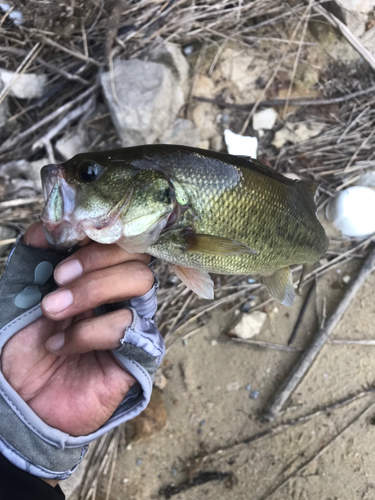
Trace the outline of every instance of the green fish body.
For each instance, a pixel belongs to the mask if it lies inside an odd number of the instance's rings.
[[[317,186],[316,182],[291,180],[255,160],[209,151],[174,145],[150,145],[102,152],[80,154],[59,166],[45,166],[42,173],[46,204],[42,218],[50,241],[59,246],[70,246],[86,236],[103,243],[117,243],[128,251],[144,251],[173,265],[177,275],[191,288],[203,297],[213,298],[212,283],[208,273],[239,275],[244,274],[259,274],[273,296],[286,305],[293,303],[294,291],[289,266],[295,264],[312,265],[325,253],[328,243],[324,229],[317,218],[314,197]]]

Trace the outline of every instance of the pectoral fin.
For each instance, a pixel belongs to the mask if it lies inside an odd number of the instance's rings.
[[[214,285],[212,280],[209,274],[203,271],[197,270],[198,269],[187,268],[180,266],[172,265],[173,270],[178,277],[188,288],[194,292],[200,297],[206,299],[213,299],[214,297],[213,287]]]
[[[261,281],[267,288],[270,294],[283,305],[290,306],[293,302],[295,294],[292,276],[291,272],[289,267],[284,267],[274,272],[272,275],[265,277],[262,276]]]
[[[187,244],[185,251],[192,253],[196,253],[214,255],[235,255],[256,254],[257,252],[248,246],[240,242],[227,238],[203,234],[185,233],[184,237]]]

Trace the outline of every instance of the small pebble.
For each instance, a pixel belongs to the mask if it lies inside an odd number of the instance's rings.
[[[242,306],[241,308],[241,312],[246,313],[250,312],[251,306],[249,302],[245,302]]]
[[[217,344],[217,342],[214,338],[212,341],[211,339],[211,343],[210,341],[211,346],[216,346]]]
[[[172,475],[175,476],[176,476],[178,472],[176,468],[174,467],[172,467],[171,472]]]
[[[337,272],[337,274],[341,274],[342,273],[341,269],[339,269],[335,272]]]
[[[351,277],[348,275],[344,275],[342,279],[345,284],[347,284],[351,281]]]
[[[247,384],[245,388],[246,390],[246,391],[250,392],[252,388],[252,386],[249,382],[249,384]]]
[[[137,460],[136,458],[136,466],[140,466],[143,462],[143,459],[142,458],[138,458]]]
[[[192,54],[192,53],[194,49],[193,45],[188,45],[183,48],[184,55],[187,56],[191,54]]]
[[[246,281],[250,284],[252,284],[256,282],[256,280],[251,278],[250,278]]]
[[[198,429],[197,432],[200,436],[202,433],[202,429]]]
[[[259,396],[259,391],[251,391],[249,395],[250,398],[253,399],[257,399]]]
[[[206,421],[204,419],[199,422],[199,426],[201,426],[201,427],[205,425]]]
[[[185,346],[189,345],[188,344],[188,343],[187,339],[183,339],[182,341],[182,345]]]
[[[251,299],[249,303],[251,307],[255,307],[256,305],[256,300],[253,299],[252,301]]]
[[[238,382],[236,381],[234,382],[228,383],[226,386],[226,390],[229,391],[235,391],[239,390],[240,386]]]
[[[130,443],[126,446],[126,450],[130,451],[132,449],[132,445]]]
[[[128,483],[129,479],[128,478],[124,478],[123,481],[124,483]]]

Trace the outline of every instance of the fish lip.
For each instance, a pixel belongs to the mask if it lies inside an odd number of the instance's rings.
[[[64,177],[64,170],[61,165],[51,164],[43,167],[41,172],[42,182],[42,187],[45,204],[42,214],[40,218],[43,223],[43,228],[47,241],[55,247],[66,248],[73,246],[84,237],[83,231],[74,226],[73,213],[75,209],[77,200],[77,189],[66,181]]]

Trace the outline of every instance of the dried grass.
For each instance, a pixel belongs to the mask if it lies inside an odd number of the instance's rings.
[[[14,71],[43,72],[47,74],[49,84],[44,96],[26,103],[10,97],[10,114],[7,125],[0,133],[0,164],[21,158],[32,160],[45,155],[54,161],[54,142],[66,131],[83,126],[93,131],[95,138],[91,148],[97,150],[121,145],[104,106],[88,119],[88,113],[101,98],[97,81],[99,72],[108,67],[114,58],[147,58],[148,51],[165,40],[183,45],[192,44],[195,48],[215,46],[217,51],[209,72],[213,70],[227,42],[234,40],[246,46],[262,41],[268,43],[273,50],[282,42],[282,56],[295,57],[292,81],[302,52],[308,17],[304,17],[304,12],[313,17],[305,2],[293,2],[293,8],[288,3],[263,0],[236,2],[229,0],[171,0],[135,1],[78,0],[49,3],[47,10],[43,2],[25,2],[22,8],[26,22],[17,28],[4,16],[0,21],[0,65]],[[297,121],[307,115],[309,120],[325,121],[326,127],[319,136],[299,144],[283,147],[276,157],[273,148],[263,148],[263,158],[282,172],[291,172],[320,181],[318,208],[323,211],[328,200],[344,187],[352,185],[361,173],[375,168],[375,90],[367,95],[360,95],[354,99],[326,106],[323,111],[318,107],[301,108],[287,118]],[[264,308],[271,300],[261,286],[246,276],[214,277],[218,286],[214,301],[202,301],[178,282],[165,263],[157,263],[156,271],[162,278],[157,320],[169,349],[177,341],[195,334],[209,319],[211,312],[220,307],[233,312],[254,298],[257,302],[256,308]],[[119,442],[124,439],[123,427],[98,441],[82,488],[80,499],[96,498],[100,481],[114,459]],[[306,282],[329,271],[351,259],[365,257],[370,238],[361,242],[347,238],[337,238],[332,241],[327,263],[323,263],[306,277]],[[21,231],[38,218],[41,210],[41,201],[37,199],[0,201],[0,225],[8,225]],[[324,99],[341,97],[374,85],[375,79],[370,75],[362,80],[346,77],[327,77],[320,89]],[[249,111],[237,109],[243,123]],[[292,37],[293,30],[299,25],[303,29]],[[278,29],[270,36],[269,28],[277,25]],[[0,94],[1,100],[9,91],[5,87]],[[0,257],[0,268],[5,262],[5,257]]]

